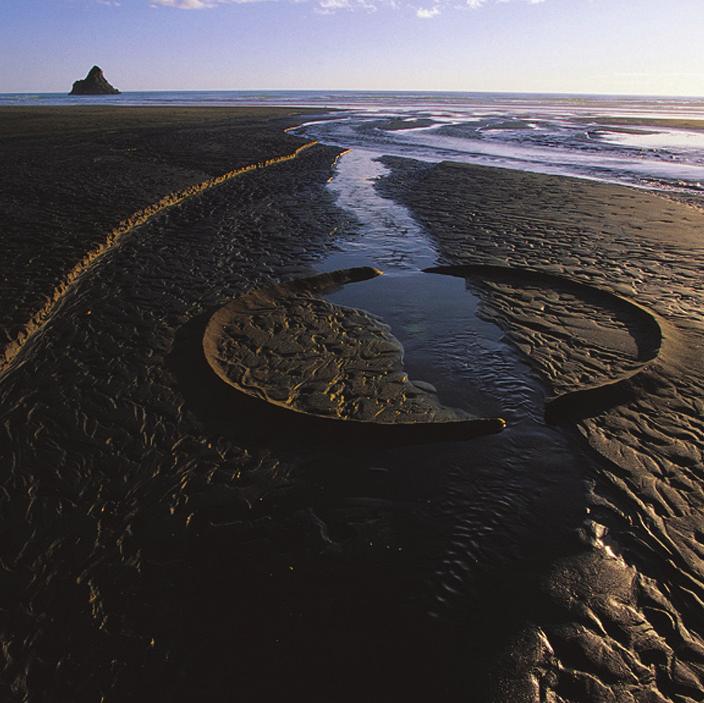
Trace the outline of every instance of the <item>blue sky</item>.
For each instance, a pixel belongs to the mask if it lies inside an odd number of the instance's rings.
[[[0,0],[0,91],[65,91],[94,64],[102,66],[109,80],[122,90],[216,89],[335,89],[576,92],[704,96],[704,0]]]

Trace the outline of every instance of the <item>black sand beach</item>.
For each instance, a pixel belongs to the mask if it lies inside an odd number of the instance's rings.
[[[701,208],[635,189],[506,170],[448,164],[430,166],[389,159],[395,174],[383,186],[388,193],[406,202],[437,240],[443,263],[502,266],[560,276],[629,298],[651,312],[660,332],[621,319],[638,348],[659,344],[658,356],[595,416],[572,418],[587,444],[608,460],[590,480],[590,493],[584,529],[599,549],[557,563],[548,591],[565,620],[545,629],[563,682],[576,700],[698,700],[702,691],[702,546],[702,450],[704,446],[704,373],[701,281],[704,261],[704,213]],[[596,310],[558,287],[519,276],[486,283],[486,312],[499,320],[556,392],[615,378],[637,365],[638,351],[627,349],[614,335],[618,315],[606,305]]]
[[[202,354],[203,331],[217,309],[250,290],[309,275],[351,223],[326,187],[341,149],[309,143],[283,132],[310,116],[302,110],[198,108],[20,108],[0,110],[3,356],[0,372],[0,454],[3,466],[0,630],[4,652],[0,697],[9,701],[278,700],[635,702],[700,701],[704,676],[702,486],[704,213],[695,207],[635,189],[499,169],[387,159],[392,174],[378,183],[379,192],[405,203],[432,236],[442,265],[508,266],[516,276],[466,275],[481,297],[482,315],[497,322],[554,394],[629,376],[619,395],[582,416],[567,413],[522,447],[495,434],[490,447],[506,456],[505,466],[482,465],[470,442],[333,441],[225,393]],[[611,301],[615,295],[643,307],[663,335],[653,355],[652,328]],[[535,271],[594,287],[594,295],[524,275]],[[511,454],[521,452],[532,470],[512,474]]]

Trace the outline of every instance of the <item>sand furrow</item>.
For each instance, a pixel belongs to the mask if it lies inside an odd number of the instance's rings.
[[[4,347],[0,360],[0,375],[6,373],[11,367],[24,347],[44,326],[59,305],[82,275],[114,247],[127,235],[159,214],[230,180],[239,176],[289,161],[298,157],[301,153],[317,144],[317,140],[311,140],[288,153],[262,160],[236,168],[214,177],[168,194],[159,200],[137,211],[122,221],[108,233],[103,242],[91,250],[77,263],[68,272],[56,286],[42,307],[33,314],[13,340]]]

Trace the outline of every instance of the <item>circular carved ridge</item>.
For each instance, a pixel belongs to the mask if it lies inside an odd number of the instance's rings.
[[[639,360],[641,364],[634,370],[604,381],[580,387],[545,399],[545,418],[547,422],[572,421],[592,416],[606,409],[625,402],[633,396],[634,383],[661,355],[665,338],[660,320],[655,313],[636,302],[607,290],[563,276],[534,269],[488,265],[472,264],[440,266],[424,269],[425,272],[467,278],[487,279],[520,284],[529,284],[547,287],[559,287],[572,294],[597,300],[615,310],[627,312],[637,320],[644,331],[642,338],[637,339]]]
[[[240,393],[268,404],[309,418],[322,428],[342,429],[391,441],[416,443],[449,440],[461,440],[501,431],[507,423],[501,418],[477,418],[462,410],[444,407],[424,383],[414,384],[403,371],[401,345],[379,319],[363,311],[334,305],[317,296],[348,283],[368,280],[382,274],[380,270],[364,267],[332,272],[248,291],[217,310],[207,322],[202,344],[207,364],[222,381]]]

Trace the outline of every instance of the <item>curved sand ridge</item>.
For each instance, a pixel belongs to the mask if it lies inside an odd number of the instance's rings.
[[[301,153],[317,144],[318,140],[311,140],[293,150],[292,152],[253,163],[231,170],[217,176],[168,194],[159,200],[137,211],[121,222],[109,232],[102,243],[90,251],[77,263],[73,267],[56,286],[42,307],[33,314],[13,341],[6,345],[0,357],[0,375],[8,370],[29,340],[41,330],[59,304],[69,292],[81,275],[99,259],[111,250],[126,235],[167,209],[173,207],[210,189],[218,186],[236,177],[297,158]]]
[[[633,391],[633,382],[655,361],[660,357],[666,339],[660,318],[652,311],[631,300],[612,292],[559,275],[532,269],[477,264],[473,265],[450,265],[428,268],[426,272],[466,278],[478,278],[555,288],[580,296],[588,296],[619,312],[626,312],[639,323],[641,333],[635,340],[638,347],[639,366],[614,378],[607,379],[568,391],[546,399],[545,406],[545,417],[547,422],[554,423],[564,420],[573,420],[585,418],[625,401]]]
[[[425,384],[414,384],[403,371],[401,346],[387,326],[363,311],[334,305],[319,298],[317,294],[347,283],[366,280],[382,274],[377,269],[357,267],[251,291],[233,300],[215,312],[208,322],[203,339],[203,350],[208,364],[219,378],[239,392],[267,403],[323,422],[393,440],[421,442],[468,438],[500,431],[506,426],[503,418],[477,418],[461,410],[443,406]]]

